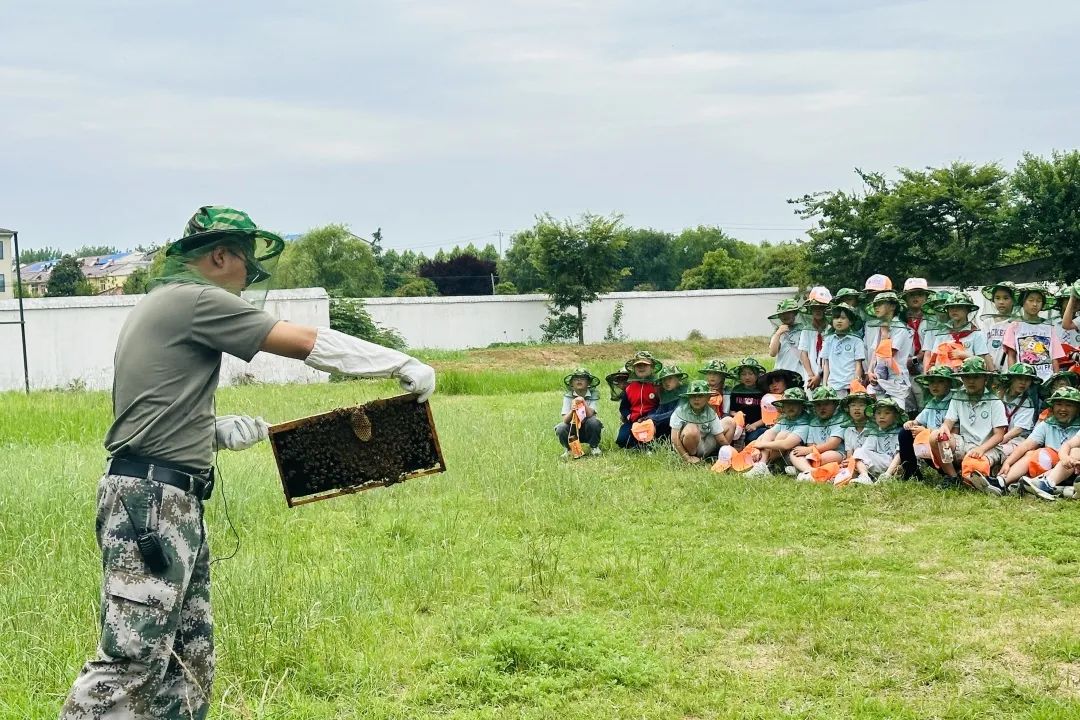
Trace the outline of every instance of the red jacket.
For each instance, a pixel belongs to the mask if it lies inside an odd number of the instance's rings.
[[[622,414],[627,417],[629,422],[635,422],[656,409],[659,404],[659,388],[657,384],[632,379],[627,384],[621,404]]]

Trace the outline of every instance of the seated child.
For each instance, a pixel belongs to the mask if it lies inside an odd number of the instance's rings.
[[[743,412],[745,441],[750,442],[761,436],[766,430],[761,404],[764,393],[759,384],[760,379],[767,371],[755,358],[750,357],[743,360],[731,370],[738,381],[729,391],[729,415],[733,416],[739,412]]]
[[[826,334],[830,327],[826,314],[832,300],[831,294],[827,288],[818,286],[811,289],[801,310],[809,317],[804,324],[799,341],[800,359],[799,371],[803,374],[805,388],[811,390],[820,385],[822,378],[820,359],[824,344]]]
[[[928,445],[924,446],[927,452],[916,454],[915,437],[925,431],[936,431],[944,422],[954,389],[958,386],[959,382],[954,376],[952,368],[946,365],[938,365],[927,373],[917,376],[914,381],[922,387],[925,400],[923,407],[915,419],[906,421],[899,436],[901,464],[905,478],[923,479],[918,463],[922,460],[940,469],[939,459],[933,456]]]
[[[656,374],[662,370],[662,364],[646,351],[640,351],[624,365],[630,374],[620,402],[620,416],[622,423],[617,434],[616,443],[619,447],[630,449],[640,445],[632,433],[632,425],[654,411],[659,403],[659,388],[656,382]]]
[[[777,326],[770,340],[769,352],[770,356],[776,359],[774,365],[776,369],[788,370],[798,372],[801,366],[799,343],[802,327],[797,323],[800,306],[799,302],[793,299],[786,299],[779,302],[775,313],[767,317]]]
[[[809,423],[801,426],[791,433],[799,437],[800,443],[788,453],[788,464],[798,472],[796,479],[800,481],[809,481],[813,480],[811,468],[830,463],[839,463],[844,457],[845,416],[839,412],[840,400],[835,390],[829,387],[820,387],[814,391],[809,401],[813,408]]]
[[[1080,389],[1080,374],[1072,371],[1060,371],[1050,376],[1040,387],[1039,392],[1043,403],[1048,403],[1050,397],[1058,390],[1062,388],[1069,387]],[[1050,414],[1050,409],[1046,407],[1039,416],[1039,420],[1044,420],[1048,418]]]
[[[772,403],[782,397],[785,391],[791,388],[802,388],[803,380],[800,374],[794,371],[775,369],[761,376],[758,381],[758,387],[762,391],[761,406],[762,420],[766,429],[775,425],[779,416],[779,409]]]
[[[995,367],[1007,367],[1009,364],[1005,349],[1004,339],[1007,328],[1016,319],[1017,291],[1016,285],[1010,281],[1002,281],[995,284],[983,287],[982,292],[983,296],[992,302],[994,307],[994,312],[979,316],[986,326],[986,332],[989,349]]]
[[[710,405],[718,415],[723,416],[725,412],[724,407],[724,399],[725,388],[729,372],[725,363],[719,359],[711,359],[706,362],[705,366],[698,371],[699,375],[703,375],[709,387],[713,392],[708,401]]]
[[[913,350],[913,337],[911,329],[899,319],[900,301],[896,294],[890,291],[876,293],[872,302],[874,317],[868,320],[864,334],[864,348],[867,361],[868,392],[878,398],[886,395],[896,400],[902,407],[908,402],[911,386],[908,362]]]
[[[1005,371],[999,374],[997,391],[1005,406],[1005,412],[1008,426],[999,449],[1006,458],[1033,430],[1036,420],[1036,411],[1034,398],[1031,388],[1033,384],[1037,385],[1042,383],[1031,364],[1015,363]]]
[[[1035,366],[1039,378],[1046,380],[1054,373],[1058,372],[1060,360],[1066,357],[1058,331],[1049,321],[1040,314],[1048,307],[1048,291],[1040,285],[1031,284],[1018,287],[1019,301],[1021,310],[1020,317],[1009,324],[1004,335],[1003,342],[1009,363],[1023,362]]]
[[[899,446],[899,435],[903,424],[908,419],[902,406],[889,396],[876,401],[873,411],[874,423],[861,447],[853,452],[856,474],[852,481],[861,484],[870,484],[895,476],[900,463]]]
[[[660,400],[658,406],[649,416],[654,422],[656,438],[666,438],[671,434],[670,418],[680,403],[681,399],[681,394],[685,389],[688,375],[680,370],[677,365],[671,364],[664,366],[657,376],[660,389]]]
[[[596,406],[599,398],[596,391],[600,381],[584,367],[576,369],[563,379],[565,390],[563,397],[561,422],[555,428],[555,432],[565,451],[561,457],[571,456],[569,442],[576,425],[577,438],[581,443],[591,446],[591,455],[599,455],[602,425],[596,413]]]
[[[967,359],[954,374],[963,384],[963,389],[954,391],[944,422],[931,439],[932,446],[942,460],[942,471],[949,477],[959,477],[966,485],[999,496],[1003,489],[988,479],[1003,459],[999,446],[1007,427],[1004,404],[987,386],[995,374],[986,369],[986,364],[981,356]]]
[[[1065,490],[1074,490],[1076,477],[1080,471],[1080,390],[1070,387],[1057,390],[1051,398],[1052,418],[1038,424],[1029,439],[1043,442],[1046,448],[1058,443],[1057,453],[1059,458],[1056,464],[1041,477],[1023,478],[1023,489],[1047,500],[1055,500]],[[1045,434],[1041,431],[1045,423]],[[1065,409],[1071,405],[1071,412]],[[1019,464],[1024,465],[1024,461],[1020,460]]]
[[[865,348],[863,340],[858,334],[861,322],[857,311],[845,304],[841,303],[833,306],[829,311],[832,327],[825,340],[821,355],[822,379],[823,385],[832,388],[840,398],[846,396],[852,380],[861,379],[864,375]]]
[[[1007,487],[1023,480],[1023,489],[1045,499],[1054,499],[1056,484],[1043,477],[1058,464],[1059,459],[1069,453],[1061,448],[1080,431],[1080,391],[1073,388],[1064,388],[1054,393],[1050,400],[1050,417],[1037,423],[1032,433],[1015,447],[1002,464],[999,474],[1000,484]],[[1040,459],[1039,447],[1053,451]],[[1051,467],[1039,467],[1045,460]]]
[[[808,397],[801,387],[793,387],[784,391],[783,396],[772,402],[781,415],[776,424],[757,440],[747,446],[751,451],[749,460],[754,464],[747,473],[748,477],[770,474],[769,465],[782,460],[789,451],[801,444],[802,428],[810,423],[810,417],[807,413]]]
[[[941,306],[948,315],[948,324],[937,332],[924,354],[924,368],[929,369],[936,364],[946,364],[956,369],[967,359],[975,357],[982,358],[987,369],[992,371],[996,367],[989,353],[987,337],[971,320],[971,315],[980,308],[967,293],[958,292],[953,294]]]
[[[833,478],[833,485],[844,486],[850,482],[855,474],[855,468],[853,454],[855,450],[862,446],[870,428],[868,420],[874,404],[874,398],[866,392],[865,387],[857,380],[853,380],[851,385],[849,394],[841,400],[841,411],[848,415],[845,424],[843,442],[847,460]]]
[[[733,418],[720,418],[709,403],[709,398],[716,392],[704,381],[698,380],[692,382],[681,395],[681,402],[670,418],[670,432],[672,447],[681,458],[692,464],[699,464],[703,458],[715,454],[719,447],[730,445],[734,434],[735,424]]]
[[[613,401],[621,400],[630,374],[624,369],[622,369],[606,375],[605,380],[610,390],[610,399]]]

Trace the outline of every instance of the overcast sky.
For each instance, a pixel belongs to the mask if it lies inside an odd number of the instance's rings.
[[[291,234],[328,222],[346,222],[361,236],[381,225],[388,246],[432,251],[460,240],[483,244],[531,224],[536,213],[622,212],[629,224],[669,229],[717,223],[747,241],[795,239],[803,225],[784,200],[812,190],[856,186],[852,170],[945,164],[957,158],[1013,166],[1022,152],[1075,148],[1080,120],[1076,73],[1080,63],[1080,5],[1073,2],[893,2],[816,0],[664,2],[581,0],[395,0],[391,2],[177,2],[56,2],[0,2],[0,226],[18,229],[24,246],[147,245],[178,235],[188,216],[203,203],[245,208],[261,226]]]

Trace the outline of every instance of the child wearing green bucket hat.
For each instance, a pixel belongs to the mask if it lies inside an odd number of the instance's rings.
[[[838,463],[844,459],[845,451],[843,442],[846,426],[846,416],[839,411],[841,399],[833,388],[824,386],[814,390],[809,400],[812,410],[809,422],[792,432],[799,437],[800,443],[789,451],[787,463],[797,471],[796,479],[800,481],[812,481],[811,469],[816,466],[832,463]]]
[[[789,298],[780,301],[777,305],[776,311],[767,317],[777,326],[770,339],[769,350],[770,357],[775,358],[774,368],[798,372],[801,366],[800,359],[800,352],[798,346],[802,328],[799,319],[800,303],[794,299]]]
[[[623,368],[609,374],[604,378],[609,388],[611,401],[617,401],[622,399],[630,374],[630,373]]]
[[[899,439],[903,424],[907,421],[907,416],[902,405],[889,396],[876,402],[873,411],[873,424],[868,431],[864,443],[852,453],[855,463],[855,475],[851,481],[860,484],[871,484],[896,475],[900,465],[900,450]]]
[[[866,357],[868,391],[877,398],[887,396],[892,397],[903,406],[909,402],[911,384],[908,361],[913,353],[914,343],[912,330],[899,317],[901,306],[900,298],[890,290],[878,292],[871,302],[873,316],[867,320],[864,335],[864,349]]]
[[[959,380],[954,376],[952,368],[945,365],[939,365],[928,372],[915,377],[915,383],[921,387],[924,400],[922,408],[916,417],[905,422],[899,437],[901,464],[905,478],[923,479],[920,466],[920,461],[939,467],[939,459],[934,457],[930,445],[930,435],[943,425],[952,397],[953,390],[959,386]],[[923,439],[916,445],[916,437],[921,435]]]
[[[753,357],[743,358],[731,371],[738,382],[729,390],[729,415],[733,416],[741,411],[744,421],[745,442],[751,442],[761,436],[766,430],[765,422],[762,416],[762,399],[765,391],[759,386],[759,380],[767,372],[763,365]]]
[[[1023,489],[1043,499],[1054,500],[1068,491],[1074,498],[1076,479],[1080,470],[1080,390],[1072,387],[1062,387],[1050,397],[1052,416],[1038,425],[1028,440],[1042,440],[1047,449],[1057,443],[1057,462],[1041,476],[1023,478]]]
[[[1059,389],[1066,387],[1071,387],[1080,389],[1080,376],[1077,372],[1065,370],[1055,373],[1043,382],[1039,387],[1039,395],[1044,404],[1048,403],[1050,397]],[[1039,416],[1039,420],[1045,420],[1049,415],[1049,407],[1045,407]]]
[[[832,296],[829,290],[821,285],[810,289],[801,311],[808,317],[799,339],[800,361],[799,370],[804,379],[804,387],[808,390],[812,390],[821,384],[822,374],[820,359],[824,345],[826,335],[831,325],[826,315],[832,300]]]
[[[1061,458],[1069,454],[1067,446],[1080,430],[1080,391],[1068,387],[1055,392],[1050,401],[1051,415],[1045,420],[1039,421],[1032,432],[1009,453],[1002,465],[998,476],[1003,486],[1010,487],[1021,481],[1023,489],[1045,499],[1054,498],[1053,486],[1047,487],[1038,481],[1046,482],[1045,475],[1059,463]]]
[[[563,458],[571,456],[570,441],[575,440],[590,446],[592,455],[599,455],[601,435],[603,426],[596,413],[599,397],[596,390],[601,380],[590,373],[588,369],[579,367],[563,378],[564,390],[560,423],[555,426],[555,433],[564,449]]]
[[[781,415],[776,423],[757,440],[747,446],[748,449],[752,448],[750,459],[753,465],[747,473],[750,477],[770,474],[769,465],[785,459],[786,454],[801,443],[801,435],[804,431],[803,426],[809,425],[810,417],[806,411],[809,401],[805,391],[799,387],[793,387],[784,391],[783,396],[772,402]]]
[[[874,397],[868,393],[862,383],[857,380],[853,380],[849,389],[849,393],[841,401],[840,409],[846,416],[843,442],[844,450],[849,458],[854,451],[864,443],[869,424],[869,420],[875,401]]]
[[[1003,340],[1004,346],[1009,365],[1020,361],[1035,366],[1039,378],[1045,380],[1059,370],[1060,361],[1066,357],[1059,334],[1053,324],[1041,314],[1049,305],[1049,292],[1046,287],[1040,284],[1028,284],[1017,287],[1020,306],[1020,316],[1007,327]]]
[[[999,446],[1008,426],[1004,404],[988,387],[996,374],[987,369],[984,358],[974,357],[966,360],[954,374],[963,383],[963,388],[955,391],[941,428],[931,436],[931,442],[943,460],[941,469],[947,476],[958,477],[969,486],[996,495],[1001,495],[1004,489],[988,481],[994,467],[1004,459]]]
[[[822,379],[823,386],[831,387],[841,399],[847,394],[852,380],[861,379],[864,375],[865,349],[863,338],[858,334],[861,327],[861,319],[854,308],[842,303],[832,307],[829,312],[832,327],[827,335],[821,355]]]
[[[680,394],[681,400],[670,419],[670,433],[672,446],[679,457],[692,464],[698,464],[705,458],[716,453],[719,447],[731,445],[735,422],[726,423],[709,404],[709,398],[716,393],[704,380],[695,380]]]
[[[1006,417],[1009,424],[1000,446],[1003,455],[1007,457],[1032,431],[1036,422],[1036,409],[1035,400],[1037,393],[1031,392],[1032,387],[1041,384],[1041,380],[1037,375],[1034,367],[1025,363],[1015,363],[1006,370],[999,374],[997,391],[1005,406]]]
[[[948,315],[948,324],[936,333],[929,347],[925,349],[923,364],[924,368],[929,369],[939,364],[947,364],[956,369],[967,359],[975,357],[982,358],[988,370],[993,370],[997,367],[989,353],[989,346],[986,334],[971,320],[972,316],[979,308],[968,293],[954,292],[941,306]]]
[[[632,431],[633,424],[643,419],[655,410],[659,403],[660,390],[655,376],[663,369],[662,363],[647,351],[639,351],[625,363],[625,368],[630,374],[620,402],[620,417],[622,421],[616,439],[616,445],[626,449],[636,448],[639,444]]]
[[[657,376],[660,392],[660,400],[657,408],[648,415],[654,422],[655,438],[667,438],[670,434],[670,419],[681,401],[681,397],[687,386],[688,375],[675,364],[665,364]]]
[[[992,358],[996,367],[1008,367],[1008,360],[1005,350],[1004,338],[1006,331],[1011,323],[1017,319],[1017,301],[1018,293],[1015,283],[1005,280],[983,287],[981,291],[983,296],[993,304],[993,311],[979,316],[986,329],[987,340]]]
[[[707,384],[713,392],[709,399],[709,403],[720,417],[725,414],[726,399],[725,395],[727,379],[731,375],[726,365],[721,359],[715,358],[707,361],[702,368],[698,370],[698,374],[703,376]]]

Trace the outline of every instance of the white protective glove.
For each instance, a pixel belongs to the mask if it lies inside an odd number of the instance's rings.
[[[269,425],[260,417],[252,417],[232,415],[216,417],[216,447],[236,451],[245,450],[269,438]]]
[[[433,369],[404,353],[356,338],[332,329],[320,327],[317,331],[315,344],[305,363],[309,366],[322,371],[339,373],[359,377],[373,378],[398,377],[403,391],[416,394],[419,402],[425,402],[435,390],[435,373]]]

